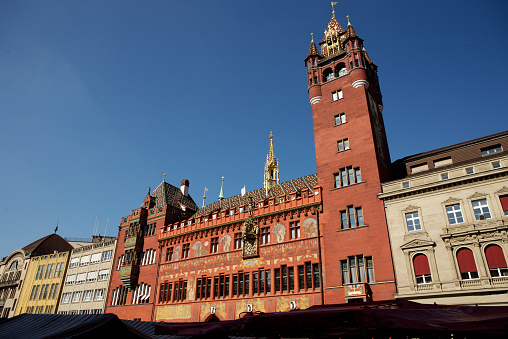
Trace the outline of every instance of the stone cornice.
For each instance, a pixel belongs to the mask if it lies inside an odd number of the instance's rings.
[[[385,202],[392,200],[434,192],[443,190],[449,188],[468,185],[484,181],[493,180],[508,177],[508,168],[503,168],[503,171],[497,171],[493,173],[483,174],[475,176],[462,176],[458,178],[454,178],[444,181],[439,181],[419,186],[413,188],[403,189],[387,193],[382,193],[378,194],[378,197]]]

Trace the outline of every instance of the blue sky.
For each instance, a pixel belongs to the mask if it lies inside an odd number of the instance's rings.
[[[216,200],[223,175],[225,196],[237,195],[245,184],[248,190],[261,188],[270,130],[274,135],[275,155],[280,159],[280,178],[285,181],[316,172],[312,124],[303,59],[307,56],[312,31],[319,42],[331,15],[330,1],[111,1],[45,1],[1,1],[0,6],[0,91],[1,139],[0,194],[1,257],[53,231],[58,220],[61,236],[90,238],[97,217],[102,235],[109,217],[107,235],[116,235],[120,219],[141,204],[149,186],[153,189],[164,179],[178,187],[183,178],[190,180],[190,194],[200,206],[205,185],[208,204]],[[338,21],[345,27],[349,17],[374,62],[378,65],[384,104],[384,118],[392,160],[508,129],[506,107],[508,8],[506,1],[389,1],[369,0],[340,2],[335,8]]]

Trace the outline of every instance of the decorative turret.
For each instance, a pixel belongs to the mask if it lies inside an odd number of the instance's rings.
[[[274,155],[273,146],[273,135],[270,131],[270,143],[269,152],[267,156],[267,159],[265,163],[264,186],[266,194],[268,195],[268,191],[273,187],[279,183],[279,174],[278,161]]]

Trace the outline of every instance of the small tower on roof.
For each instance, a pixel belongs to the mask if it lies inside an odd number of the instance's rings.
[[[264,184],[266,195],[270,189],[279,183],[279,172],[278,161],[274,154],[273,147],[273,135],[270,131],[270,143],[269,152],[265,163]]]

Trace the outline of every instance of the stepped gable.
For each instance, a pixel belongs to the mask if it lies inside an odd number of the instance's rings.
[[[191,197],[190,195],[184,196],[179,188],[165,182],[163,182],[152,192],[151,196],[155,198],[155,207],[160,207],[165,205],[169,205],[174,207],[178,209],[182,209],[182,204],[187,209],[194,211],[200,210],[199,208]]]
[[[67,241],[57,234],[53,233],[37,240],[29,244],[21,249],[28,255],[36,256],[39,255],[54,253],[54,251],[63,252],[69,251],[73,249],[73,246],[67,242]]]
[[[200,209],[192,216],[193,218],[209,214],[215,211],[228,209],[248,204],[250,196],[255,203],[262,200],[272,197],[284,196],[288,199],[290,193],[299,191],[303,189],[308,188],[310,192],[313,192],[313,187],[318,186],[317,175],[313,174],[307,176],[295,179],[275,185],[272,189],[269,190],[268,194],[265,193],[265,189],[263,188],[248,192],[243,197],[241,194],[223,199],[222,202],[216,201]]]

